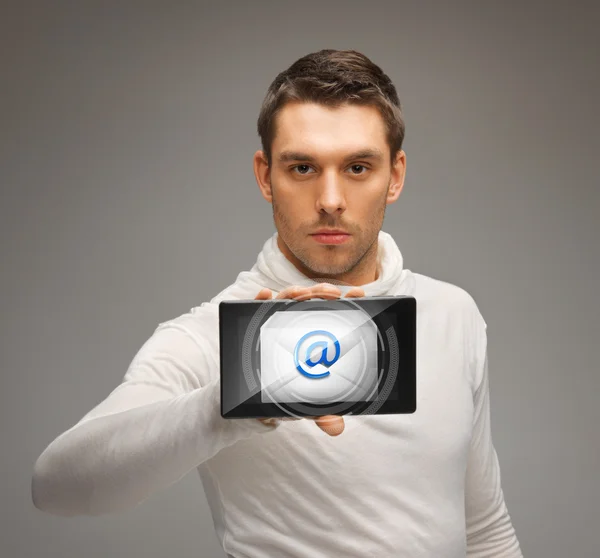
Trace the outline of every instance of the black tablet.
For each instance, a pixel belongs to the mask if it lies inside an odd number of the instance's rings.
[[[227,418],[304,417],[308,416],[413,413],[416,409],[416,299],[411,296],[341,298],[332,300],[316,299],[301,301],[278,299],[263,301],[221,301],[219,307],[221,416]]]

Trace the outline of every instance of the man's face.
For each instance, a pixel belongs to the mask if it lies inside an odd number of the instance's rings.
[[[394,166],[390,167],[390,154],[386,139],[385,124],[377,108],[369,106],[346,105],[334,109],[313,103],[295,103],[287,103],[277,118],[275,136],[272,147],[272,166],[268,167],[262,151],[255,153],[255,174],[264,197],[272,203],[279,247],[295,266],[308,276],[334,278],[345,280],[359,278],[374,268],[377,254],[377,240],[384,218],[386,206],[396,200],[403,186],[405,166],[405,154],[401,151]],[[321,229],[339,229],[348,233],[341,238],[315,235]]]

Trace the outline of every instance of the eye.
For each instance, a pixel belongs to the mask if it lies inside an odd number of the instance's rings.
[[[349,168],[355,168],[357,167],[362,168],[368,170],[366,166],[358,164],[354,164],[356,165],[353,165]],[[364,174],[366,173],[362,172],[360,173],[354,173],[352,174],[357,174],[359,175]]]
[[[299,164],[301,165],[294,165],[296,166],[292,167],[292,170],[297,169],[301,167],[308,168],[310,168],[309,165],[303,164]],[[301,172],[297,174],[299,174],[304,175],[308,173],[302,172]]]

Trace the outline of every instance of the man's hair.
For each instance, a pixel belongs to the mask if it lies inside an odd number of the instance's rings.
[[[364,55],[354,50],[345,50],[323,49],[300,58],[286,70],[280,73],[270,85],[260,110],[257,126],[263,149],[270,168],[272,161],[271,149],[276,129],[276,117],[288,101],[312,102],[335,108],[345,104],[368,105],[375,106],[382,116],[386,127],[388,145],[390,149],[390,165],[394,162],[396,155],[402,147],[405,129],[401,105],[395,87],[390,79],[380,68]]]

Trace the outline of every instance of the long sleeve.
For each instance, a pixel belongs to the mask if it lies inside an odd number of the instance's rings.
[[[35,463],[31,485],[33,503],[40,510],[61,516],[96,515],[131,508],[157,491],[166,488],[225,447],[256,433],[268,432],[278,427],[278,423],[268,425],[254,419],[223,419],[220,415],[220,381],[216,362],[209,353],[211,349],[201,336],[182,323],[162,323],[132,361],[121,384],[71,428],[59,436],[44,450]]]
[[[502,489],[499,462],[492,440],[490,418],[490,405],[487,342],[484,325],[479,364],[479,384],[476,390],[474,400],[474,422],[466,478],[465,502],[467,544],[467,557],[472,558],[522,558],[522,552],[506,506]]]

